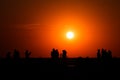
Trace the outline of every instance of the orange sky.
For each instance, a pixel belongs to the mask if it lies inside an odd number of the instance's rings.
[[[62,49],[66,49],[68,53],[68,57],[78,57],[80,56],[85,57],[89,56],[90,57],[95,57],[98,48],[103,48],[112,50],[113,54],[113,56],[118,57],[120,57],[120,50],[119,52],[120,46],[120,31],[119,33],[120,27],[120,14],[120,10],[119,1],[115,0],[44,0],[25,0],[27,1],[21,0],[22,1],[10,0],[12,1],[6,0],[7,1],[2,0],[0,3],[0,22],[0,56],[5,56],[6,51],[12,51],[12,53],[15,48],[21,51],[21,56],[23,56],[23,52],[27,49],[31,51],[32,53],[32,57],[49,57],[51,52],[52,48],[56,48],[57,49],[61,52]],[[76,34],[75,35],[74,39],[70,40],[69,41],[66,37],[66,32],[68,31],[72,31]]]

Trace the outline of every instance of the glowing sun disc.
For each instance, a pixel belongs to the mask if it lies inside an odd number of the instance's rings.
[[[66,35],[67,38],[70,39],[74,38],[74,33],[72,32],[67,32]]]

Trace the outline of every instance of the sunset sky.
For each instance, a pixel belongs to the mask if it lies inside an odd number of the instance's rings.
[[[15,49],[19,50],[21,54],[20,55],[24,57],[24,51],[27,49],[31,51],[32,52],[31,56],[34,57],[50,57],[50,53],[53,47],[54,48],[58,49],[61,54],[62,49],[66,49],[68,57],[80,57],[78,56],[85,57],[96,57],[97,49],[100,48],[110,49],[113,53],[114,58],[115,57],[120,57],[120,1],[118,0],[0,0],[0,57],[4,57],[8,51],[14,52],[12,51]],[[70,31],[74,32],[74,38],[72,39],[68,39],[66,38],[66,34],[69,30]]]

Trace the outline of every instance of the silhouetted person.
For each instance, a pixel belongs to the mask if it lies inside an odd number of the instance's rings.
[[[66,50],[62,50],[62,65],[65,66],[67,65],[67,51]]]
[[[56,51],[55,57],[58,58],[59,58],[59,53],[57,48]]]
[[[31,51],[30,53],[27,49],[25,52],[25,58],[28,59],[31,54]]]
[[[67,58],[66,53],[67,55],[67,51],[66,50],[62,50],[63,54],[62,52],[62,58],[65,59]]]
[[[107,51],[104,49],[102,49],[101,53],[102,51],[102,59],[104,59],[104,61],[107,57]]]
[[[97,55],[97,59],[100,59],[101,58],[100,49],[98,49]]]
[[[55,53],[55,49],[53,48],[51,52],[51,58],[54,58],[55,56],[54,57]]]
[[[14,51],[13,58],[15,59],[19,59],[20,58],[20,54],[18,50],[15,49]]]

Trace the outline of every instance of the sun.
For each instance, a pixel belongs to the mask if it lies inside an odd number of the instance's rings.
[[[74,33],[70,31],[66,33],[66,37],[69,39],[73,39],[74,37]]]

